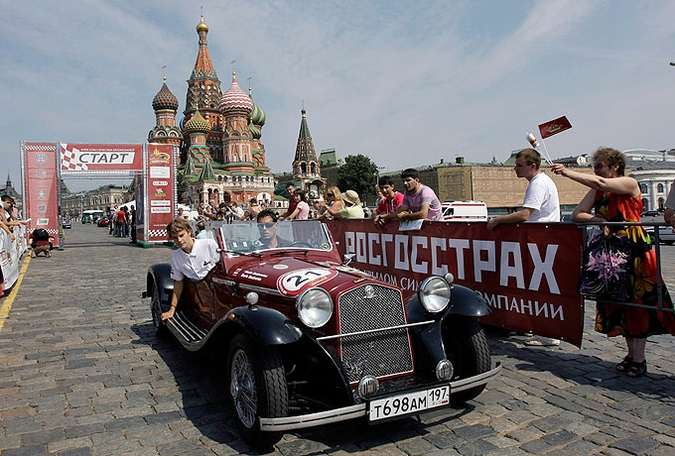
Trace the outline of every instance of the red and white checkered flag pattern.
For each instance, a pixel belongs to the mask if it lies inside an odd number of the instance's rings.
[[[84,171],[88,170],[87,164],[80,162],[79,157],[79,150],[74,148],[73,150],[69,150],[66,144],[61,144],[61,171]]]

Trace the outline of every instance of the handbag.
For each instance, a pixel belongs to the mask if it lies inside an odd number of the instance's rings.
[[[632,250],[630,242],[626,236],[620,236],[614,233],[607,235],[600,233],[591,239],[584,253],[582,273],[578,285],[579,294],[593,299],[626,302],[630,301],[631,294],[630,289],[630,274],[632,266]]]

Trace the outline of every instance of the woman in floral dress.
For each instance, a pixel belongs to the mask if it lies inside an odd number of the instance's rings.
[[[633,178],[624,176],[626,158],[624,154],[612,148],[600,148],[593,154],[594,175],[572,171],[559,164],[554,164],[551,168],[555,173],[569,178],[591,188],[571,215],[575,222],[601,223],[605,221],[616,222],[639,222],[643,207],[639,183]],[[675,317],[673,313],[617,304],[597,302],[595,330],[610,336],[624,336],[628,347],[628,353],[617,366],[617,370],[626,372],[629,377],[639,377],[647,371],[645,356],[645,348],[647,337],[659,334],[675,334]],[[661,282],[663,297],[663,306],[672,309],[673,304],[662,278],[658,276],[656,255],[651,246],[649,237],[641,226],[610,227],[618,236],[627,236],[632,248],[632,266],[629,279],[631,302],[655,307],[659,304],[656,287],[657,281]]]

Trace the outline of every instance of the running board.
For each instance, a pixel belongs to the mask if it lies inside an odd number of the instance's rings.
[[[177,311],[172,318],[167,319],[165,323],[167,327],[187,349],[192,351],[197,350],[201,347],[206,340],[209,332],[195,325],[183,312]]]

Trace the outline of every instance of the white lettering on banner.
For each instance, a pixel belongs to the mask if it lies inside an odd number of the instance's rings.
[[[363,272],[367,273],[376,278],[379,280],[383,281],[392,285],[398,286],[398,278],[394,275],[392,274],[373,271],[368,271],[364,270]]]
[[[356,235],[356,240],[358,248],[356,250],[357,255],[356,256],[356,261],[363,263],[367,263],[366,254],[368,250],[366,246],[366,233],[362,232],[358,232]]]
[[[90,152],[88,153],[84,152],[80,152],[79,157],[79,162],[87,164],[133,164],[135,155],[133,152],[129,153],[114,153],[96,152],[98,153]],[[72,149],[75,151],[78,149]]]
[[[377,266],[382,266],[382,259],[380,255],[376,253],[374,245],[377,241],[379,237],[377,233],[368,233],[368,244],[367,248],[370,253],[371,251],[371,257],[367,263]]]
[[[394,262],[394,268],[397,269],[408,271],[410,270],[408,256],[408,241],[409,237],[406,235],[396,235],[394,239],[394,251],[395,255]]]
[[[457,272],[457,277],[460,281],[465,279],[464,250],[469,249],[470,244],[468,240],[464,239],[448,239],[448,244],[450,248],[454,248],[456,250]]]
[[[500,286],[508,286],[508,278],[513,276],[516,280],[517,288],[524,289],[524,281],[522,259],[519,243],[513,242],[503,242],[502,247],[500,269]],[[509,259],[511,256],[513,259],[513,264],[510,264]]]
[[[558,250],[558,244],[549,244],[545,246],[544,257],[537,243],[521,243],[510,241],[451,239],[401,234],[396,235],[345,231],[345,252],[356,254],[356,262],[425,275],[445,275],[451,268],[442,261],[448,255],[457,262],[455,274],[458,280],[467,280],[467,271],[473,272],[473,282],[482,283],[485,275],[497,274],[500,286],[512,286],[524,290],[539,291],[544,277],[551,294],[561,294],[553,268]],[[531,264],[533,269],[530,277],[526,277],[525,264]],[[388,246],[395,254],[392,263],[387,255]]]
[[[558,245],[554,244],[547,245],[546,252],[546,258],[543,263],[542,261],[536,244],[528,243],[529,252],[535,267],[529,287],[530,290],[539,290],[542,275],[546,275],[548,284],[552,294],[560,294],[560,291],[552,269],[553,267],[553,261],[557,252]]]
[[[427,237],[423,236],[412,236],[412,253],[411,257],[412,271],[418,273],[424,274],[428,274],[428,262],[424,261],[420,263],[417,262],[419,249],[416,247],[421,246],[427,251]]]
[[[534,301],[527,299],[514,297],[510,298],[505,295],[499,295],[477,292],[476,293],[485,299],[489,306],[493,308],[526,315],[554,319],[561,321],[565,321],[563,305],[557,305],[553,303]]]
[[[448,271],[447,265],[442,264],[438,265],[438,260],[441,255],[437,255],[437,250],[446,251],[446,244],[444,239],[440,238],[433,237],[430,239],[431,251],[431,257],[432,261],[431,266],[431,274],[434,275],[444,276]]]
[[[169,184],[168,181],[153,181],[152,184],[153,185],[157,187],[158,186],[167,186]]]
[[[496,266],[495,249],[495,241],[487,241],[473,240],[473,253],[474,275],[476,282],[482,282],[482,271],[491,272],[497,272]],[[486,257],[483,261],[482,256],[483,251],[486,255]]]

